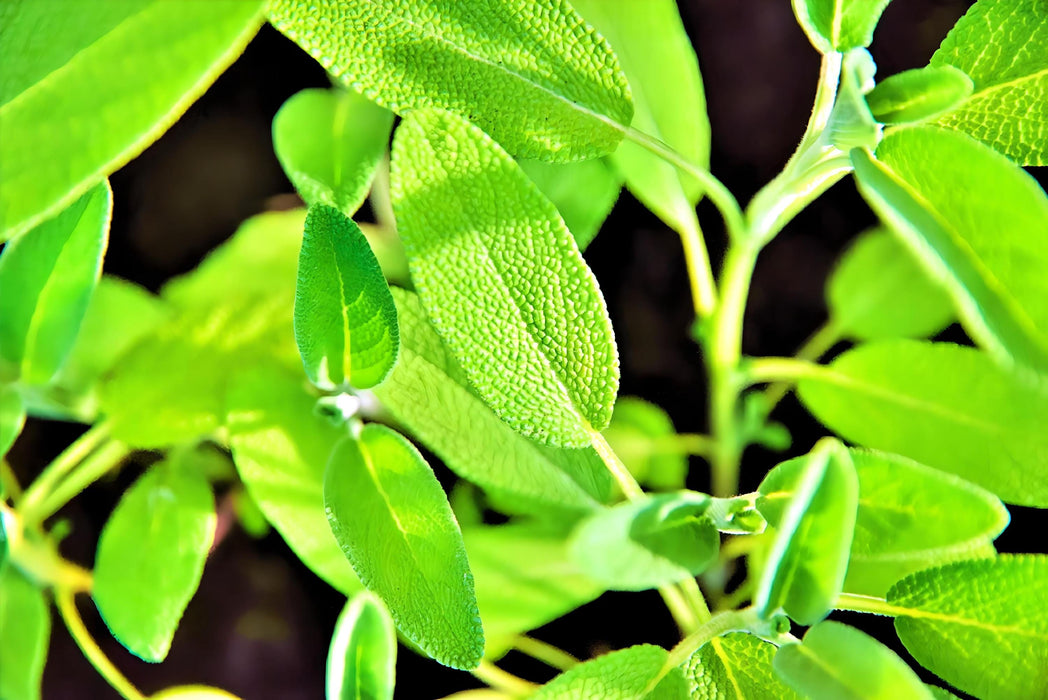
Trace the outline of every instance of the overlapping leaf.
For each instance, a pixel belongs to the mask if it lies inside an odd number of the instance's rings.
[[[668,659],[668,652],[664,649],[650,645],[639,645],[606,654],[577,666],[557,677],[532,696],[533,700],[682,700],[688,697],[684,678],[679,669],[672,668],[659,680]]]
[[[563,164],[552,164],[536,160],[519,160],[518,164],[541,191],[556,207],[580,249],[584,251],[596,236],[618,198],[622,185],[622,178],[614,168],[603,159],[593,159],[577,163]]]
[[[875,28],[883,11],[891,0],[793,0],[794,13],[814,47],[824,54],[833,51],[842,52],[857,48],[869,46]]]
[[[801,700],[800,696],[775,676],[772,665],[776,650],[775,646],[753,635],[742,633],[732,633],[712,639],[691,656],[682,668],[692,700]]]

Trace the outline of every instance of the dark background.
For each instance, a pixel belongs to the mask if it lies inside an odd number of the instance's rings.
[[[156,289],[170,276],[187,271],[250,215],[295,203],[294,195],[272,152],[270,122],[283,101],[302,88],[328,85],[324,70],[277,32],[266,26],[234,64],[160,141],[112,177],[115,210],[105,271]],[[110,637],[90,604],[80,605],[91,630],[114,661],[147,695],[171,684],[206,683],[249,699],[322,698],[326,646],[343,599],[304,568],[274,533],[257,542],[234,527],[209,559],[200,590],[189,606],[167,662],[151,667],[128,654]],[[818,74],[819,58],[794,20],[788,0],[681,0],[679,6],[701,62],[713,131],[712,171],[745,203],[786,162],[805,126]],[[622,353],[622,394],[640,396],[667,408],[680,431],[705,432],[705,377],[697,346],[688,338],[692,312],[678,237],[625,192],[586,256],[607,296]],[[744,353],[755,355],[789,355],[825,318],[822,283],[843,246],[875,220],[847,178],[790,224],[767,249],[758,264],[745,322]],[[643,641],[672,646],[677,633],[657,594],[611,594],[535,633],[581,657]],[[887,8],[871,49],[882,77],[926,63],[944,35],[972,2],[964,0],[899,0]],[[116,697],[78,651],[56,616],[43,691],[46,699]],[[88,563],[105,519],[138,470],[130,468],[115,481],[95,485],[62,512],[74,525],[63,551],[73,560]],[[466,673],[449,670],[401,648],[398,663],[398,698],[434,698],[479,684]],[[31,421],[10,458],[25,483],[81,431],[77,426]],[[1013,525],[997,543],[1003,552],[1045,548],[1023,539],[1047,523],[1038,511],[1012,507]],[[793,453],[804,453],[823,432],[791,397],[775,413],[794,433]],[[742,491],[750,491],[782,456],[753,448],[745,456]],[[704,203],[699,209],[715,266],[723,253],[723,231],[715,209]],[[551,675],[543,666],[510,655],[506,668],[536,681]],[[844,617],[887,640],[895,639],[888,620],[852,615]],[[708,489],[708,467],[695,459],[688,486]],[[944,336],[958,341],[964,336],[952,328]],[[450,474],[438,466],[440,477],[450,484]]]

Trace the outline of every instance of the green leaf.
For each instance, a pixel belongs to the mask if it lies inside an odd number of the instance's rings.
[[[875,160],[863,151],[853,151],[852,158],[860,191],[874,210],[915,253],[934,279],[941,279],[954,300],[962,322],[973,339],[1007,362],[1015,361],[1044,369],[1048,365],[1048,266],[1048,197],[1031,176],[1006,158],[962,134],[933,127],[893,128],[878,147]]]
[[[1040,555],[1003,555],[997,558],[955,563],[917,573],[896,584],[889,592],[887,598],[896,615],[895,626],[901,641],[918,662],[961,690],[986,700],[1042,697],[1045,689],[1044,672],[1048,665],[1048,619],[1043,613],[1044,601],[1048,595],[1048,557]]]
[[[844,52],[852,49],[870,46],[873,33],[882,13],[891,0],[793,0],[793,9],[799,23],[816,49],[825,54],[835,51]]]
[[[691,578],[702,572],[716,561],[719,549],[719,535],[712,521],[705,514],[711,502],[708,495],[685,491],[678,493],[657,495],[631,501],[600,511],[580,523],[572,537],[570,545],[572,557],[587,575],[614,590],[645,590]]]
[[[395,666],[397,647],[396,631],[390,614],[381,600],[364,590],[349,600],[337,620],[328,655],[326,683],[326,699],[331,700],[392,700],[395,680]]]
[[[164,0],[108,0],[102,3],[86,3],[75,0],[42,3],[31,0],[6,1],[0,38],[0,132],[0,183],[0,241],[16,236],[60,212],[104,178],[139,154],[163,133],[239,54],[261,25],[261,0],[213,0],[209,2],[171,3]],[[47,37],[46,41],[32,41],[32,51],[26,48],[31,37]]]
[[[154,466],[125,493],[100,534],[93,575],[92,597],[111,632],[129,651],[149,662],[160,662],[166,657],[183,612],[199,585],[207,555],[214,537],[217,520],[210,486],[202,476],[169,460]]]
[[[775,646],[755,636],[744,633],[731,633],[723,636],[713,638],[692,655],[682,668],[687,683],[691,700],[802,700],[800,696],[779,680],[773,673],[772,662],[776,650]]]
[[[774,671],[795,690],[811,700],[932,700],[932,694],[903,660],[873,638],[849,626],[834,621],[823,621],[812,627],[806,634],[801,644],[787,644],[780,647],[774,658]]]
[[[307,374],[314,384],[328,390],[349,385],[359,389],[369,388],[383,381],[395,363],[399,346],[396,308],[375,256],[359,227],[337,209],[322,204],[311,207],[307,216],[299,263],[294,316],[295,336]]]
[[[805,459],[805,464],[796,488],[779,521],[776,535],[754,598],[754,604],[761,616],[766,618],[782,610],[799,624],[810,625],[822,619],[832,608],[843,586],[854,530],[859,492],[857,476],[849,454],[840,443],[827,438],[817,444]]]
[[[25,422],[26,414],[24,403],[19,393],[13,385],[0,385],[0,458],[5,456],[21,432]]]
[[[484,652],[484,636],[462,535],[441,486],[420,453],[407,440],[389,428],[374,424],[364,427],[359,438],[345,438],[334,448],[325,471],[324,498],[331,530],[365,586],[380,596],[388,606],[400,632],[429,656],[445,665],[461,669],[476,668]]]
[[[826,298],[832,324],[842,334],[852,338],[867,340],[903,337],[929,337],[944,329],[954,318],[952,302],[940,285],[928,277],[912,254],[884,228],[875,228],[862,234],[844,254],[827,283]]]
[[[651,645],[638,645],[609,653],[581,664],[560,675],[531,696],[532,700],[682,700],[688,697],[685,681],[679,669],[673,667],[655,687],[650,687],[661,674],[669,656],[667,650]]]
[[[610,423],[603,432],[606,439],[634,477],[642,484],[657,490],[683,490],[688,470],[687,457],[681,446],[670,417],[659,407],[636,397],[620,397],[616,402]]]
[[[610,497],[611,478],[600,457],[591,449],[565,449],[540,445],[524,437],[502,422],[473,392],[468,379],[450,356],[426,316],[416,294],[395,288],[392,292],[398,311],[401,336],[400,357],[389,378],[373,391],[388,410],[458,475],[486,489],[497,491],[542,508],[551,507],[575,512],[592,510]]]
[[[191,686],[185,686],[171,687],[151,696],[149,700],[239,700],[238,698],[223,690],[200,685],[193,685]]]
[[[42,223],[25,235],[5,245],[0,255],[0,375],[11,374],[25,384],[46,384],[61,367],[73,345],[93,291],[101,273],[102,260],[107,246],[112,202],[108,182],[103,182],[53,218]],[[10,185],[3,179],[5,192]]]
[[[50,618],[47,601],[42,591],[27,580],[12,566],[0,566],[0,657],[4,658],[0,666],[0,697],[15,700],[39,700],[41,696],[41,683],[48,650],[50,635]]]
[[[873,115],[879,122],[887,124],[912,123],[928,120],[951,110],[970,96],[974,88],[972,80],[963,71],[948,65],[941,65],[909,70],[890,76],[878,84],[866,97],[867,103]]]
[[[360,590],[361,586],[330,530],[324,508],[323,488],[324,468],[332,450],[345,433],[313,412],[314,399],[309,393],[300,373],[263,368],[244,369],[231,378],[226,423],[229,433],[229,443],[238,472],[253,500],[299,558],[322,579],[343,593],[350,594]]]
[[[840,150],[847,152],[854,148],[875,148],[881,139],[883,127],[873,116],[867,103],[867,96],[875,86],[874,77],[877,69],[871,55],[866,49],[858,48],[850,51],[843,57],[839,91],[826,127],[826,136],[830,144]]]
[[[953,66],[966,72],[974,82],[974,92],[960,108],[938,119],[940,125],[967,133],[1024,165],[1048,165],[1048,53],[1048,8],[1039,0],[980,0],[971,7],[950,32],[930,61],[932,66]]]
[[[400,233],[408,255],[412,279],[431,321],[483,399],[505,421],[526,436],[564,447],[584,447],[609,421],[619,379],[617,351],[607,311],[597,283],[554,206],[544,198],[508,154],[479,129],[449,113],[422,110],[405,117],[393,142],[392,195]]]
[[[702,80],[696,55],[673,0],[573,0],[572,5],[607,38],[620,61],[633,93],[635,108],[632,127],[659,139],[700,167],[709,166],[710,130]],[[623,176],[631,192],[669,226],[678,232],[701,235],[695,215],[695,207],[704,190],[699,183],[637,144],[625,141],[610,158]]]
[[[622,178],[604,159],[593,159],[577,163],[553,164],[535,160],[519,160],[518,164],[546,197],[554,204],[580,249],[584,251],[596,236],[618,198],[622,185]]]
[[[393,122],[393,114],[349,90],[312,88],[300,91],[285,102],[273,120],[273,139],[275,152],[286,174],[304,200],[310,205],[323,204],[336,208],[348,217],[354,215],[366,198],[379,163],[388,145]]]
[[[817,419],[852,443],[901,455],[956,475],[990,490],[1007,503],[1048,507],[1048,433],[1043,429],[1048,422],[1048,387],[1031,374],[1001,367],[979,350],[943,343],[896,340],[868,344],[843,353],[827,368],[816,368],[798,383],[798,397]]]
[[[329,72],[375,102],[401,115],[422,108],[446,108],[477,123],[515,155],[565,163],[606,154],[615,149],[632,115],[629,86],[605,40],[594,32],[564,0],[540,0],[522,5],[502,0],[480,4],[468,2],[445,3],[439,7],[423,0],[394,3],[358,2],[349,10],[338,0],[275,0],[268,11],[274,25],[318,60]]]

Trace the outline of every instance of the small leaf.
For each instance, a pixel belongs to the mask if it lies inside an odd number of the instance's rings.
[[[308,377],[321,388],[330,390],[348,384],[358,389],[370,388],[384,380],[395,363],[399,346],[396,308],[375,256],[359,227],[336,209],[322,204],[311,207],[307,216],[299,263],[294,316],[295,336]]]
[[[824,618],[831,609],[843,587],[854,530],[858,499],[858,480],[849,453],[839,442],[829,439],[819,442],[808,455],[797,486],[779,521],[777,532],[754,598],[754,605],[761,616],[767,618],[781,610],[799,624],[810,625]]]
[[[364,590],[349,600],[337,620],[327,659],[326,696],[327,700],[393,700],[397,638],[392,618],[381,600]]]
[[[882,13],[891,0],[793,0],[794,13],[813,46],[822,53],[841,52],[870,45],[873,33]]]
[[[42,591],[25,579],[15,567],[0,565],[0,656],[4,660],[0,665],[0,697],[15,700],[40,700],[42,679],[50,638],[50,618],[48,604]]]
[[[613,152],[632,116],[629,87],[608,44],[586,24],[564,0],[538,0],[522,5],[504,2],[483,3],[457,2],[436,6],[422,0],[393,3],[357,3],[349,10],[338,0],[276,0],[269,9],[271,23],[319,61],[331,74],[377,103],[401,115],[422,108],[446,108],[477,123],[516,156],[568,163]]]
[[[1043,602],[1048,594],[1048,557],[1040,555],[1002,555],[996,558],[954,563],[914,574],[899,582],[888,592],[887,601],[896,611],[895,625],[901,641],[919,663],[965,692],[987,700],[1042,697],[1045,689],[1044,672],[1048,665],[1048,620],[1043,613]]]
[[[657,490],[678,490],[684,488],[688,467],[686,453],[680,448],[677,435],[670,417],[659,407],[636,397],[620,397],[615,404],[611,421],[603,433],[611,446],[638,482]]]
[[[594,431],[607,425],[619,383],[618,356],[607,311],[597,283],[553,205],[543,197],[507,153],[479,129],[448,113],[421,110],[406,117],[398,130],[393,149],[392,194],[399,230],[407,250],[412,279],[431,321],[479,394],[504,421],[526,436],[564,447],[589,446]]]
[[[92,597],[111,632],[128,650],[146,661],[159,662],[165,658],[182,615],[199,584],[207,555],[213,540],[217,521],[210,486],[203,477],[169,460],[154,466],[126,492],[102,530],[96,556]]]
[[[26,385],[45,385],[61,367],[73,345],[93,291],[101,273],[102,260],[107,246],[112,202],[108,182],[103,182],[53,218],[40,224],[36,228],[6,245],[0,253],[0,375],[13,371],[13,375]]]
[[[772,661],[776,650],[775,646],[753,635],[744,633],[731,633],[711,640],[697,650],[681,668],[689,687],[690,700],[802,700],[800,696],[779,680],[773,672]]]
[[[518,164],[539,189],[555,206],[575,240],[580,250],[585,250],[596,236],[619,196],[622,185],[622,177],[602,159],[592,159],[577,163],[561,164],[552,164],[536,160],[519,160]]]
[[[802,644],[787,644],[780,647],[774,658],[774,671],[795,690],[811,700],[933,700],[933,696],[907,664],[890,650],[871,637],[849,626],[834,621],[823,621],[812,627],[805,635]]]
[[[0,459],[5,456],[23,429],[26,416],[24,403],[20,395],[14,386],[0,384]]]
[[[878,84],[866,97],[868,106],[877,121],[887,124],[913,123],[928,120],[951,110],[971,95],[973,90],[973,82],[963,71],[948,65],[941,65],[909,70],[889,77]]]
[[[843,57],[842,64],[840,86],[826,129],[826,135],[831,145],[845,152],[855,148],[875,148],[881,139],[883,126],[876,121],[867,104],[866,95],[871,92],[875,84],[876,65],[867,49],[859,48],[850,51]]]
[[[444,665],[462,669],[476,668],[484,652],[484,637],[462,534],[437,479],[417,450],[397,432],[380,425],[367,425],[358,438],[347,438],[334,447],[325,472],[324,499],[331,530],[365,586],[380,596],[388,606],[400,632],[425,653]]]
[[[662,673],[669,656],[667,650],[651,645],[638,645],[609,653],[581,664],[560,675],[531,696],[532,700],[682,700],[688,697],[685,681],[679,669],[673,668],[652,688],[653,683]]]

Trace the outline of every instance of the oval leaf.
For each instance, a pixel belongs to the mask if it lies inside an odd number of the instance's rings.
[[[392,700],[394,691],[397,638],[392,618],[382,601],[365,591],[354,596],[347,604],[337,620],[328,655],[326,681],[326,700]]]
[[[392,193],[398,226],[408,254],[412,278],[429,317],[481,397],[505,421],[526,436],[564,447],[589,446],[594,433],[607,425],[618,386],[618,356],[607,311],[597,283],[554,206],[544,198],[508,154],[480,130],[450,113],[423,111],[407,116],[398,130],[393,151]]]
[[[948,65],[942,65],[909,70],[890,76],[875,86],[866,97],[867,104],[877,121],[887,124],[912,123],[929,119],[952,109],[971,95],[973,88],[972,80],[963,71]]]
[[[669,657],[667,650],[651,645],[638,645],[609,653],[581,664],[560,675],[531,696],[531,700],[681,700],[688,697],[683,676],[678,668],[673,668],[664,674],[664,667]]]
[[[793,8],[798,21],[814,47],[822,53],[841,52],[870,45],[873,33],[882,13],[891,0],[793,0]]]
[[[574,238],[580,250],[585,250],[595,237],[618,199],[622,185],[622,177],[603,159],[593,159],[577,163],[553,164],[535,160],[519,160],[518,164],[546,197],[554,204]]]
[[[802,700],[800,696],[775,676],[772,665],[776,650],[775,646],[753,635],[745,633],[731,633],[711,640],[694,653],[682,668],[689,690],[691,700]]]
[[[48,604],[42,591],[24,578],[14,566],[0,564],[0,657],[4,658],[0,666],[0,697],[13,699],[40,700],[42,679],[50,638],[50,620]]]
[[[365,586],[385,601],[401,633],[439,663],[466,670],[478,666],[484,650],[484,637],[462,535],[440,484],[418,451],[397,432],[380,425],[368,425],[362,430],[359,439],[346,438],[333,449],[325,474],[324,498],[331,530]]]

